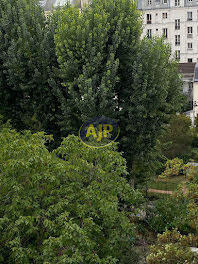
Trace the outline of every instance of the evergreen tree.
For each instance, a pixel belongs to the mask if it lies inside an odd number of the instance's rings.
[[[54,33],[54,26],[50,19],[47,21],[43,11],[36,0],[0,0],[0,96],[1,100],[0,105],[0,111],[3,115],[5,119],[11,119],[14,126],[18,129],[25,129],[30,128],[34,130],[41,129],[56,135],[58,133],[56,123],[56,112],[58,112],[58,103],[54,95],[59,84],[59,80],[56,76],[57,59],[55,54]]]

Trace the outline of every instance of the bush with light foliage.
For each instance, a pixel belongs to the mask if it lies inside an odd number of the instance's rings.
[[[51,153],[45,147],[46,141],[51,140],[51,136],[47,136],[43,133],[32,134],[28,131],[22,134],[5,127],[0,130],[0,254],[0,263],[37,264],[43,263],[72,264],[103,264],[128,263],[130,259],[126,260],[126,255],[131,255],[133,242],[135,238],[134,225],[129,219],[130,208],[136,204],[140,198],[139,194],[132,189],[122,175],[126,175],[126,163],[121,154],[117,152],[115,145],[101,149],[90,148],[81,143],[77,137],[69,136],[64,139],[60,147]]]
[[[166,178],[176,176],[178,176],[182,174],[185,174],[187,169],[191,166],[190,165],[184,164],[183,160],[178,158],[173,158],[175,159],[169,160],[167,161],[165,167],[166,165],[165,170],[159,177],[160,178]]]
[[[193,253],[190,249],[189,246],[191,246],[198,245],[198,238],[192,235],[191,234],[187,236],[183,235],[183,236],[176,230],[172,230],[174,231],[167,231],[161,235],[158,235],[157,245],[153,246],[151,246],[151,252],[149,256],[147,258],[147,263],[150,264],[196,264],[198,260],[198,254]]]

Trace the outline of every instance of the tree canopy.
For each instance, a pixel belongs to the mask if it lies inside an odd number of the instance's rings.
[[[134,175],[137,164],[147,163],[151,156],[164,123],[166,124],[169,114],[179,109],[181,96],[181,81],[179,76],[177,63],[172,59],[169,45],[165,44],[162,39],[154,38],[150,40],[141,38],[142,26],[141,12],[137,10],[136,2],[129,0],[92,0],[89,6],[79,9],[68,4],[64,8],[55,11],[47,20],[37,0],[32,1],[26,0],[8,1],[0,0],[0,94],[1,98],[0,113],[4,115],[4,119],[11,119],[13,125],[18,129],[30,129],[34,131],[42,130],[52,134],[57,138],[73,133],[77,135],[82,123],[96,116],[106,116],[114,119],[120,123],[120,150],[124,151],[125,158]]]
[[[135,226],[130,220],[129,215],[131,210],[136,207],[141,196],[130,187],[123,176],[127,174],[126,167],[126,162],[116,150],[116,146],[112,146],[105,149],[96,149],[87,147],[74,136],[70,136],[64,139],[60,147],[51,153],[45,148],[45,142],[52,139],[51,136],[44,135],[42,132],[33,134],[29,131],[20,134],[9,128],[5,127],[0,130],[0,252],[0,263],[17,263],[21,264],[28,263],[76,263],[93,263],[97,264],[124,263],[124,258],[133,250],[132,245],[135,239]]]
[[[59,95],[62,107],[61,126],[66,133],[70,131],[76,133],[83,122],[95,116],[105,115],[119,121],[121,130],[120,138],[121,148],[124,152],[130,167],[134,166],[136,159],[144,158],[154,147],[163,125],[166,121],[169,114],[179,109],[181,90],[181,81],[179,76],[177,63],[172,59],[169,45],[165,44],[162,39],[155,38],[151,40],[141,39],[142,26],[141,15],[133,1],[127,0],[105,1],[93,0],[89,7],[80,11],[68,5],[60,11],[55,37],[56,50],[67,97]]]
[[[170,119],[169,123],[166,127],[161,139],[162,142],[168,142],[170,143],[166,150],[165,149],[164,153],[168,158],[172,158],[181,157],[186,155],[191,152],[193,137],[193,131],[191,127],[191,122],[190,118],[185,116],[186,115],[179,114],[181,115],[172,115]]]
[[[8,1],[2,0],[0,2],[0,95],[1,99],[0,106],[0,112],[6,119],[10,119],[14,127],[18,129],[31,129],[35,131],[43,130],[49,133],[58,134],[58,127],[56,127],[56,116],[58,113],[58,102],[55,96],[57,90],[60,86],[59,78],[56,73],[57,65],[57,59],[55,54],[54,33],[54,26],[50,19],[46,20],[44,13],[37,0],[12,0]]]

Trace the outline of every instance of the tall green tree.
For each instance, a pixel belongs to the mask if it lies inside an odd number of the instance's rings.
[[[121,131],[120,138],[121,148],[125,153],[130,168],[134,169],[137,159],[146,160],[156,144],[156,139],[160,134],[162,126],[167,120],[168,115],[179,107],[181,88],[181,81],[178,74],[178,67],[175,61],[170,59],[171,53],[169,45],[164,44],[162,39],[141,40],[142,26],[141,16],[133,0],[93,0],[88,8],[83,9],[80,13],[78,9],[71,8],[69,4],[60,12],[55,38],[57,54],[67,98],[60,94],[59,98],[62,106],[61,126],[64,132],[72,131],[76,134],[82,123],[92,117],[104,115],[119,120]]]
[[[90,7],[82,10],[80,13],[78,9],[73,8],[68,4],[66,8],[62,10],[59,16],[59,21],[55,37],[58,59],[62,73],[65,88],[68,93],[67,106],[62,105],[65,112],[63,119],[63,123],[66,130],[72,130],[76,132],[81,123],[94,116],[102,115],[106,115],[110,117],[116,117],[116,113],[119,109],[116,86],[117,88],[119,81],[118,69],[124,71],[119,65],[121,59],[125,63],[131,59],[127,56],[136,52],[141,30],[141,22],[139,19],[139,13],[136,9],[135,5],[128,1],[93,1]],[[126,42],[120,42],[125,38]]]
[[[51,19],[47,20],[42,9],[39,5],[37,0],[0,0],[0,99],[0,111],[3,115],[5,119],[11,119],[14,126],[18,129],[25,129],[29,128],[35,130],[41,129],[56,134],[57,130],[56,121],[56,112],[58,112],[58,103],[54,95],[58,86],[60,81],[56,77],[57,61],[55,53],[54,34],[54,26]]]

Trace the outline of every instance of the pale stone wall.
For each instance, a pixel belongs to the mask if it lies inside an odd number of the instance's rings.
[[[180,51],[180,62],[184,63],[189,61],[187,60],[192,58],[192,62],[198,62],[198,6],[197,2],[187,6],[184,0],[180,0],[180,6],[174,6],[175,1],[168,2],[167,6],[160,4],[158,8],[156,5],[156,1],[152,0],[153,5],[147,6],[148,0],[143,0],[139,6],[143,13],[143,23],[144,25],[143,36],[147,35],[147,30],[150,29],[152,30],[152,36],[156,35],[161,36],[163,35],[163,28],[168,28],[168,37],[166,41],[171,44],[172,54],[174,55],[176,50]],[[175,29],[175,20],[180,18],[180,29]],[[175,45],[175,35],[180,35],[180,45]],[[147,14],[151,14],[152,18],[151,24],[147,24]],[[192,35],[188,35],[187,28],[192,26],[193,31]],[[187,19],[187,12],[192,12],[192,21]],[[163,13],[167,13],[167,18],[163,18]],[[192,43],[192,49],[188,47],[188,43]],[[163,0],[160,1],[163,2]]]

